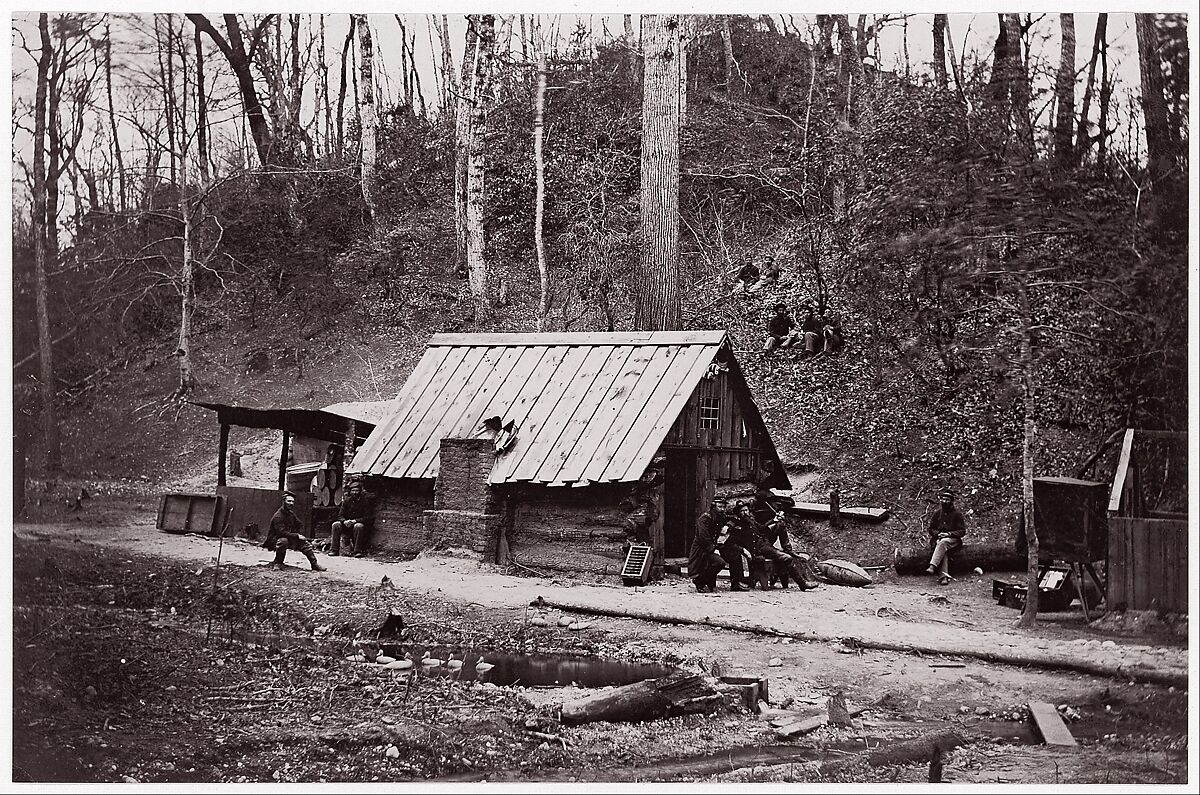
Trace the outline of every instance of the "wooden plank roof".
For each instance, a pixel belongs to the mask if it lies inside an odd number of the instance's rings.
[[[503,334],[436,334],[385,417],[357,453],[349,471],[398,478],[437,478],[441,439],[479,436],[482,419],[495,416],[517,423],[516,442],[506,453],[498,456],[488,481],[494,484],[525,482],[556,485],[633,481],[641,475],[726,338],[724,331],[682,332]]]

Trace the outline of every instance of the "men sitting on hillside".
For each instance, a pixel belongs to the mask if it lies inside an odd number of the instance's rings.
[[[373,525],[374,495],[363,487],[361,476],[351,476],[347,478],[346,492],[341,505],[340,518],[332,523],[330,556],[339,556],[344,537],[348,539],[349,554],[357,557],[362,555],[365,549],[367,538]]]
[[[295,497],[292,492],[285,490],[281,507],[276,511],[271,520],[270,527],[263,545],[267,549],[274,550],[276,555],[270,567],[281,569],[285,568],[285,557],[288,549],[300,550],[308,559],[314,572],[327,570],[318,564],[310,539],[302,535],[303,523],[294,511]]]
[[[775,315],[767,321],[767,337],[764,347],[764,351],[770,351],[777,347],[790,347],[799,341],[799,336],[795,329],[795,323],[788,311],[787,304],[779,303],[774,306]]]
[[[761,274],[760,268],[748,259],[739,269],[737,273],[738,284],[734,286],[733,293],[749,290],[753,291],[754,287],[759,281]]]

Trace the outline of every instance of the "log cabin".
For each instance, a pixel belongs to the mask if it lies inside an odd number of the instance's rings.
[[[345,470],[367,477],[367,487],[377,495],[374,547],[406,555],[439,546],[472,548],[482,559],[541,571],[571,571],[613,575],[618,572],[631,541],[646,543],[654,549],[651,576],[660,576],[667,558],[686,558],[697,518],[717,492],[752,491],[755,486],[789,488],[786,473],[724,331],[618,333],[436,334],[405,384]]]

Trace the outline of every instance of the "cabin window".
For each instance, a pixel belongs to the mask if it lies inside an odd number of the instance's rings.
[[[720,422],[720,399],[717,397],[702,397],[699,409],[699,424],[701,429],[718,429]]]

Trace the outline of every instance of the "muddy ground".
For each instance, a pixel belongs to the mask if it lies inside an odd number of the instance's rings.
[[[675,626],[633,619],[572,616],[589,624],[577,632],[558,626],[559,611],[545,610],[543,627],[523,599],[501,608],[496,597],[475,604],[411,582],[365,583],[339,558],[330,573],[268,570],[227,545],[222,564],[191,559],[184,546],[200,544],[215,558],[218,541],[160,534],[152,539],[95,531],[127,522],[116,503],[81,516],[55,517],[75,532],[20,524],[14,539],[13,636],[13,778],[18,781],[143,782],[508,781],[927,782],[928,764],[854,768],[831,777],[819,765],[917,736],[952,728],[967,741],[945,757],[943,781],[965,783],[1179,783],[1187,781],[1187,692],[1181,689],[1064,672],[860,649],[695,626]],[[770,704],[816,715],[835,692],[867,711],[848,728],[825,727],[793,739],[781,738],[765,719],[735,703],[714,715],[689,715],[642,723],[560,726],[556,706],[587,692],[578,687],[503,686],[446,675],[411,675],[348,659],[392,613],[405,621],[398,647],[418,657],[427,649],[464,657],[503,653],[573,653],[611,661],[649,663],[709,674],[767,675]],[[1042,746],[1024,707],[1032,699],[1063,706],[1079,748],[1064,751]],[[979,604],[964,616],[982,616],[995,607]]]

